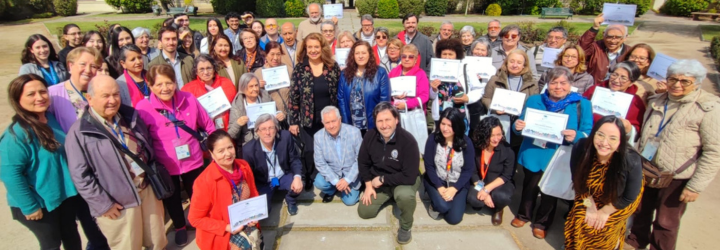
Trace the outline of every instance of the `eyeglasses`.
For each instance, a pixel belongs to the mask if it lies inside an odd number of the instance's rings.
[[[363,24],[362,27],[373,27],[373,24]]]
[[[513,39],[511,40],[517,39],[519,35],[515,34],[509,35],[511,34],[507,34],[503,37],[506,39]]]
[[[265,28],[276,28],[279,26],[275,24],[269,24],[265,26],[267,27]]]
[[[578,59],[578,57],[573,55],[563,55],[563,58],[572,59]]]
[[[414,55],[401,55],[401,58],[404,59],[408,59],[412,60],[415,59],[416,56]]]
[[[79,66],[84,69],[88,69],[86,68],[89,66],[91,70],[95,70],[96,71],[102,68],[101,66],[93,64],[82,63],[78,63],[78,67]]]
[[[382,35],[378,35],[377,37],[376,35],[376,39],[387,39],[387,36]]]
[[[271,127],[259,128],[258,131],[263,133],[268,132],[272,132],[276,131],[276,128],[273,126],[269,126]]]
[[[605,39],[612,40],[619,40],[625,37],[623,36],[605,36]]]
[[[389,46],[388,51],[398,51],[401,49],[394,47],[390,47]]]
[[[614,80],[615,79],[619,79],[623,82],[625,82],[629,81],[629,78],[625,76],[621,76],[617,73],[614,73],[610,75],[610,79]]]
[[[616,144],[619,142],[619,138],[615,136],[607,136],[601,132],[597,132],[595,135],[594,139],[598,141],[605,141],[609,143],[610,144]]]
[[[548,36],[548,40],[561,40],[565,39],[564,37],[560,36]]]
[[[500,27],[488,27],[488,30],[500,30]]]
[[[633,61],[637,61],[642,62],[646,61],[650,58],[646,57],[635,56],[633,55],[629,57],[629,60]]]
[[[334,30],[322,30],[323,33],[334,33]]]
[[[677,83],[678,81],[683,87],[687,87],[690,86],[694,84],[694,82],[689,80],[683,79],[682,80],[674,77],[668,77],[667,80],[668,84],[671,86]]]
[[[209,72],[210,73],[214,72],[214,68],[210,67],[208,68],[200,68],[197,70],[201,73]]]

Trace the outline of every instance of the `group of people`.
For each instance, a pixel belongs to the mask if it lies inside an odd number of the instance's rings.
[[[362,16],[359,32],[339,31],[336,18],[324,21],[320,4],[310,4],[306,10],[309,17],[297,26],[268,18],[263,25],[251,12],[226,14],[225,23],[209,17],[205,36],[190,29],[188,15],[178,13],[157,31],[158,48],[149,47],[150,30],[113,25],[107,37],[95,31],[83,32],[71,23],[63,31],[64,48],[57,54],[52,43],[41,34],[29,37],[23,50],[20,75],[9,84],[7,96],[16,115],[0,139],[0,178],[6,186],[13,218],[35,233],[42,249],[81,249],[75,217],[80,221],[88,240],[88,249],[164,249],[167,244],[163,217],[167,211],[175,230],[175,245],[188,245],[187,229],[194,227],[200,249],[255,249],[264,245],[258,220],[233,230],[228,215],[228,205],[265,194],[269,209],[274,192],[286,191],[284,199],[288,215],[298,214],[297,198],[304,190],[320,189],[324,204],[338,196],[346,206],[357,206],[359,218],[375,218],[387,202],[394,201],[400,211],[397,243],[410,243],[418,189],[429,202],[428,216],[455,225],[462,221],[466,207],[491,210],[493,226],[502,224],[503,211],[514,198],[521,204],[511,226],[522,227],[530,221],[534,237],[543,238],[551,226],[559,198],[543,193],[538,184],[559,147],[572,147],[572,158],[563,166],[571,168],[574,196],[565,226],[565,249],[621,249],[626,243],[636,248],[674,249],[681,217],[688,203],[695,201],[715,176],[719,166],[711,162],[720,156],[720,144],[713,139],[720,131],[720,98],[698,88],[708,72],[697,60],[678,60],[668,68],[666,80],[655,80],[646,74],[656,52],[647,44],[626,45],[627,27],[614,25],[606,27],[600,41],[594,40],[604,19],[599,15],[577,44],[567,44],[568,32],[560,26],[549,30],[544,44],[526,49],[520,42],[520,27],[490,21],[487,34],[479,37],[471,26],[462,27],[458,38],[451,37],[455,28],[451,22],[442,23],[438,36],[428,37],[418,31],[419,16],[409,13],[401,20],[405,29],[394,38],[385,27],[375,27],[372,16]],[[522,136],[527,108],[563,114],[568,116],[561,144]],[[463,66],[457,83],[428,78],[432,58],[461,60],[467,57],[490,57],[496,74],[486,78],[474,67]],[[634,95],[626,117],[594,115],[592,96],[599,87]],[[488,109],[498,88],[525,93],[524,108],[519,116]],[[646,187],[643,177],[643,159],[666,171],[675,171],[674,179],[667,188]],[[197,98],[220,88],[232,107],[212,118]],[[286,66],[291,85],[266,91],[263,69]],[[415,76],[415,95],[392,94],[390,78]],[[406,124],[412,111],[426,114],[431,125],[425,136]],[[276,112],[249,118],[248,106],[274,103]],[[540,66],[546,48],[561,49],[553,68]],[[523,171],[521,198],[515,196],[514,174]],[[346,62],[336,62],[337,48],[350,48]],[[184,217],[182,191],[190,198],[189,215]],[[625,237],[627,220],[633,220],[629,236]]]

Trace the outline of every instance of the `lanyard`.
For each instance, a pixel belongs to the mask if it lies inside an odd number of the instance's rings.
[[[49,71],[42,67],[40,67],[40,69],[45,79],[51,82],[50,83],[49,85],[53,85],[57,84],[59,80],[58,78],[59,78],[56,71],[55,71],[51,61],[50,63],[49,61]],[[51,79],[46,79],[49,78]]]
[[[126,144],[124,134],[117,121],[115,121],[114,124],[118,129],[118,131],[117,131],[112,127],[111,126],[111,130],[116,137],[119,137],[120,141],[120,142],[125,149],[128,150],[129,150]]]
[[[482,179],[480,180],[484,180],[486,176],[489,169],[489,162],[491,161],[488,161],[488,164],[485,164],[484,156],[485,152],[485,151],[484,149],[481,153],[480,167],[480,171]],[[493,154],[494,156],[494,150],[491,154],[490,152],[490,158],[492,159]]]
[[[136,86],[137,86],[138,90],[142,91],[143,96],[147,97],[148,95],[149,97],[149,92],[147,84],[146,82],[145,86],[144,84],[142,89],[141,89],[139,84],[131,77],[130,78]],[[141,74],[141,78],[145,79],[145,74],[143,71]],[[128,74],[127,71],[128,70],[125,70],[124,74]]]
[[[449,186],[449,181],[452,165],[452,161],[455,153],[454,149],[450,148],[450,152],[448,155],[446,168],[447,174],[447,182]]]
[[[85,97],[82,92],[79,91],[75,86],[72,81],[73,80],[69,80],[69,82],[75,91],[79,94],[83,101],[87,103],[87,101]]]
[[[162,114],[172,122],[175,128],[176,135],[179,140],[180,137],[177,123],[180,122],[175,115],[175,109],[176,109],[175,105],[174,96],[172,98],[172,110],[168,113],[171,113],[168,115],[161,112],[160,113]],[[171,115],[173,117],[175,121],[172,121],[170,118]],[[152,98],[149,98],[149,101],[152,102]],[[161,111],[163,110],[158,110]]]
[[[267,154],[269,153],[265,153],[266,155],[266,161],[268,164],[268,169],[269,169],[273,170],[271,171],[274,176],[275,172],[275,171],[278,159],[276,152],[273,156],[275,157],[272,157],[273,159],[272,163],[269,158],[272,158]],[[273,150],[274,152],[274,147]],[[276,175],[275,177],[277,177]]]
[[[238,200],[241,196],[242,194],[242,189],[238,186],[236,184],[233,180],[230,180],[230,181],[238,196]],[[235,171],[240,171],[239,169]]]
[[[667,100],[664,106],[664,112],[658,128],[658,130],[655,136],[658,137],[662,131],[671,121],[675,114],[674,114],[670,117],[668,119],[667,123],[664,123],[666,113],[667,113],[668,106],[668,102]]]

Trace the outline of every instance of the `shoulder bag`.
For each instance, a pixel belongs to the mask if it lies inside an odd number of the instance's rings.
[[[157,110],[164,116],[177,126],[186,132],[190,134],[196,139],[197,139],[200,145],[202,151],[208,151],[207,145],[206,145],[208,134],[207,132],[199,128],[198,131],[196,131],[188,127],[185,123],[180,121],[171,113],[164,110]]]
[[[695,163],[701,152],[702,151],[698,151],[694,156],[674,171],[662,170],[652,162],[641,156],[642,161],[643,173],[644,178],[646,186],[659,189],[668,187],[674,178],[674,176],[684,171],[688,168],[694,163]]]

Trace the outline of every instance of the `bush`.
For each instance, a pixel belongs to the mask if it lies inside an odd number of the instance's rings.
[[[618,3],[631,4],[636,4],[637,6],[636,13],[636,17],[638,17],[646,13],[650,8],[652,4],[652,0],[618,0],[620,1],[605,0],[605,2],[613,3],[618,2]],[[685,1],[689,1],[687,0],[682,0]]]
[[[545,37],[545,32],[544,32],[535,26],[535,22],[529,21],[519,22],[518,25],[520,28],[520,42],[528,44],[532,44],[536,41],[543,41]]]
[[[461,0],[448,0],[447,3],[447,9],[446,13],[451,14],[451,13],[455,13],[457,11],[457,7]],[[462,9],[464,10],[465,6],[465,1],[462,1],[463,3]]]
[[[78,6],[77,1],[78,0],[54,0],[54,4],[56,9],[56,13],[59,15],[64,16],[71,16],[76,15]]]
[[[355,5],[357,9],[360,16],[367,14],[372,15],[370,16],[375,16],[376,9],[378,4],[378,0],[355,0]]]
[[[153,0],[104,0],[107,4],[117,9],[121,9],[125,12],[130,13],[144,13],[152,11],[152,6],[155,1]],[[64,0],[59,0],[62,1]]]
[[[121,0],[105,0],[106,4],[110,5],[110,6],[115,8],[118,9],[121,7]]]
[[[305,6],[303,1],[301,0],[289,0],[284,3],[285,9],[285,13],[287,17],[302,17],[305,13]]]
[[[256,7],[257,14],[262,17],[285,17],[284,8],[278,8],[278,6],[283,6],[283,0],[257,0]]]
[[[713,57],[717,57],[720,53],[717,52],[720,52],[720,37],[716,37],[718,36],[714,37],[713,37],[711,41],[710,52]]]
[[[578,32],[577,28],[565,20],[561,20],[554,25],[554,27],[563,27],[567,30],[568,34],[568,37],[567,42],[574,43],[576,43],[579,39],[582,33]]]
[[[705,0],[667,0],[664,4],[660,9],[660,13],[673,16],[690,16],[691,12],[702,11],[708,7],[709,1]]]
[[[54,14],[50,12],[45,12],[47,13],[42,13],[34,14],[33,13],[32,18],[36,19],[49,18],[53,16],[54,16]],[[60,33],[57,34],[62,34],[62,29],[61,27]]]
[[[485,12],[486,15],[489,16],[499,16],[502,14],[502,10],[499,4],[490,4],[487,8]]]
[[[448,0],[427,0],[425,3],[425,12],[427,16],[443,16],[445,15],[447,10]]]
[[[432,26],[424,26],[424,25],[418,27],[419,32],[429,37],[434,34],[436,34],[438,33],[438,29],[436,27]]]
[[[232,11],[236,12],[241,13],[245,11],[251,11],[255,12],[256,5],[256,1],[244,0],[210,0],[211,4],[213,7],[215,13],[222,14],[226,14]]]
[[[402,17],[409,13],[413,13],[419,16],[420,15],[424,12],[424,4],[423,0],[398,0],[399,12],[399,16]]]
[[[379,0],[377,5],[378,7],[377,14],[379,18],[395,18],[399,17],[399,9],[398,2],[395,0]]]

